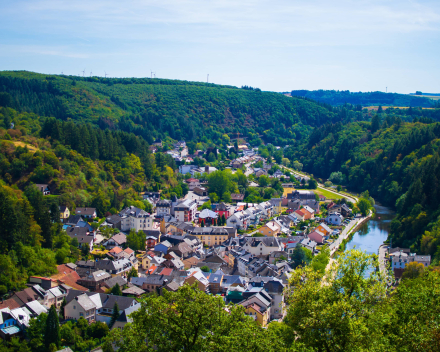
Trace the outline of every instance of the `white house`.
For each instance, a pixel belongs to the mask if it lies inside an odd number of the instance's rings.
[[[175,218],[179,221],[188,222],[192,222],[195,218],[195,214],[197,210],[197,201],[192,199],[187,199],[177,203],[174,207],[174,214]]]
[[[328,223],[334,225],[339,226],[342,224],[343,220],[343,218],[341,214],[337,213],[333,213],[333,214],[328,215],[326,219],[324,220]]]
[[[179,168],[179,173],[184,174],[190,173],[191,171],[192,170],[198,168],[196,165],[180,165]]]
[[[159,200],[156,204],[156,214],[161,216],[164,215],[169,215],[171,214],[172,202],[169,200]]]
[[[121,218],[121,230],[125,232],[125,231],[129,231],[134,228],[137,232],[141,230],[151,230],[153,227],[153,220],[149,213],[145,211],[134,206],[130,206],[120,212],[119,214]]]
[[[248,214],[244,212],[237,212],[233,214],[227,219],[227,226],[229,227],[233,227],[237,229],[241,229],[239,228],[245,229],[249,226],[250,218],[249,214]]]
[[[282,251],[282,246],[276,237],[251,237],[247,238],[247,242],[242,246],[246,251],[256,256],[266,256],[270,254],[275,251]]]
[[[262,209],[261,210],[265,217],[271,217],[273,213],[273,205],[268,201],[264,202],[262,202],[257,205],[256,207],[260,209]]]

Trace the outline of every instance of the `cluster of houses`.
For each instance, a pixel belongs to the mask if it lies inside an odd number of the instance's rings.
[[[105,258],[93,260],[83,260],[58,266],[56,274],[50,277],[31,277],[27,288],[14,294],[0,304],[0,334],[5,337],[21,333],[29,324],[29,320],[48,310],[52,304],[60,309],[62,300],[66,300],[64,311],[65,318],[76,320],[83,317],[90,322],[97,321],[109,322],[116,302],[121,315],[112,328],[122,328],[130,319],[129,314],[140,307],[135,298],[150,292],[161,294],[163,290],[176,291],[184,284],[197,285],[203,292],[222,296],[226,302],[243,305],[247,314],[263,326],[275,319],[282,319],[284,310],[284,290],[291,272],[290,257],[297,246],[308,248],[313,254],[317,252],[316,246],[326,243],[346,216],[350,216],[350,209],[344,205],[329,203],[327,219],[319,218],[320,205],[313,191],[294,191],[287,196],[259,203],[243,203],[244,194],[233,195],[233,204],[212,204],[212,208],[198,211],[198,200],[190,198],[162,200],[159,192],[148,192],[144,195],[153,203],[155,212],[151,214],[134,206],[130,206],[113,215],[107,216],[98,229],[93,228],[89,222],[97,216],[95,208],[76,208],[73,213],[65,206],[60,206],[60,219],[67,234],[78,242],[78,247],[88,246],[91,252],[96,245],[107,249]],[[137,253],[127,246],[127,234],[132,229],[145,234],[145,249]],[[320,219],[316,228],[299,233],[291,230],[293,226],[308,219]],[[186,181],[193,192],[202,196],[206,190],[196,178],[190,177]],[[189,165],[182,165],[182,173],[213,172],[214,168],[206,167],[201,170]],[[265,237],[253,237],[237,234],[252,227]],[[118,229],[110,238],[104,237],[100,230],[103,226]],[[116,284],[121,287],[122,297],[109,293]],[[179,142],[178,150],[183,151],[186,146]],[[132,276],[133,268],[137,270],[138,276]],[[419,261],[419,256],[406,256]],[[405,257],[405,252],[399,252],[400,258]],[[46,188],[42,184],[41,191],[46,192]]]
[[[397,247],[393,248],[392,249],[390,245],[387,250],[388,255],[384,258],[389,262],[390,267],[394,273],[394,277],[398,279],[402,277],[403,272],[408,264],[415,262],[423,265],[423,267],[428,267],[431,263],[431,255],[418,255],[415,253],[411,253],[410,249]]]

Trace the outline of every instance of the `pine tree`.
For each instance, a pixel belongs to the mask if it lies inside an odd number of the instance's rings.
[[[116,303],[115,302],[113,309],[113,311],[110,323],[109,325],[110,329],[111,329],[116,321],[119,317],[120,316],[118,304]]]
[[[114,295],[122,296],[122,291],[118,283],[116,283],[111,290],[111,293]]]
[[[60,344],[61,337],[60,336],[60,332],[58,315],[56,310],[55,305],[52,305],[49,310],[49,313],[46,322],[46,327],[45,334],[44,338],[46,347],[49,347],[52,343],[56,345],[58,347]]]
[[[67,303],[66,299],[64,296],[60,307],[60,315],[63,320],[65,319],[65,307]]]

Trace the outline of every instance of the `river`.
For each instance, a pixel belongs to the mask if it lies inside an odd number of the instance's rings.
[[[389,208],[376,203],[375,208],[376,214],[374,219],[371,219],[362,225],[352,238],[346,245],[346,250],[352,249],[355,247],[369,253],[373,253],[378,254],[378,247],[386,240],[389,233],[392,219],[395,217],[395,212]]]

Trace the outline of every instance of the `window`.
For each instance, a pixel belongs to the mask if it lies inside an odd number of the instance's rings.
[[[73,309],[76,309],[76,306],[74,304]]]
[[[81,316],[83,316],[83,313],[81,312],[78,314]]]

